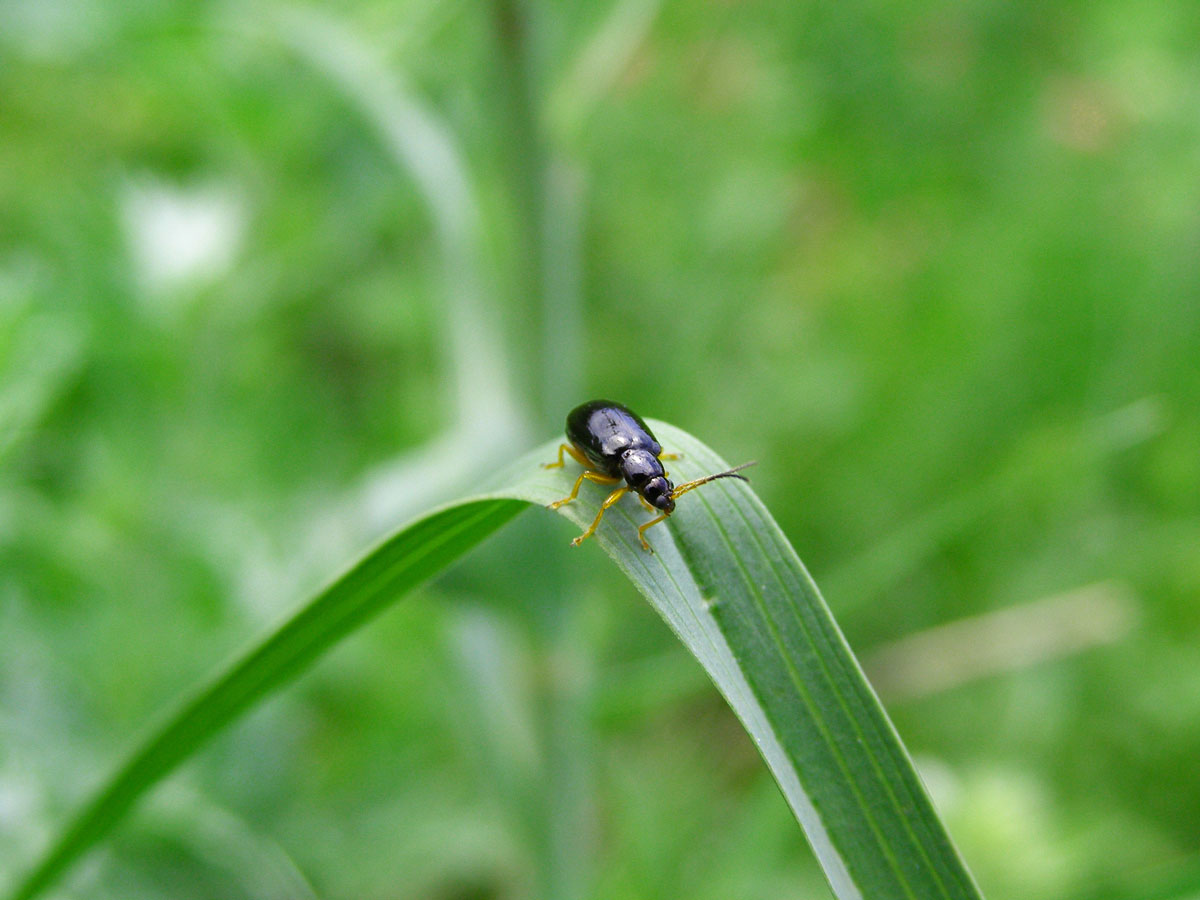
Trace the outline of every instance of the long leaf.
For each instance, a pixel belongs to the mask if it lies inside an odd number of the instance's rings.
[[[138,798],[218,732],[274,690],[300,675],[319,657],[411,588],[437,573],[527,507],[513,498],[461,502],[426,516],[387,539],[272,634],[261,641],[154,730],[58,836],[43,858],[11,895],[16,900],[30,900],[55,882],[65,869],[115,826]]]
[[[646,553],[639,547],[636,530],[647,514],[630,499],[609,510],[594,540],[616,561],[698,659],[752,736],[805,832],[838,898],[953,900],[980,896],[939,821],[904,749],[801,562],[760,501],[744,483],[724,479],[686,495],[669,521],[646,532],[656,552]],[[233,719],[292,678],[410,587],[435,574],[518,513],[527,503],[546,504],[565,495],[574,476],[572,470],[543,470],[536,464],[553,457],[557,440],[521,461],[499,490],[446,507],[398,531],[168,719],[101,788],[12,895],[13,900],[31,900],[119,821],[136,799]],[[728,468],[727,464],[694,437],[657,421],[652,428],[667,447],[685,454],[672,468],[677,481]],[[578,500],[559,509],[581,528],[593,519],[604,491],[587,483]]]

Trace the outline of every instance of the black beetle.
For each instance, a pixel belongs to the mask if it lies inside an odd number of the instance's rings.
[[[584,479],[606,485],[626,483],[609,494],[592,524],[571,543],[575,547],[594,533],[605,512],[628,492],[636,493],[648,510],[661,514],[639,527],[638,534],[643,550],[652,551],[643,533],[650,527],[664,520],[674,511],[676,499],[684,493],[716,479],[732,477],[748,480],[737,472],[755,463],[748,462],[729,470],[674,486],[662,464],[662,460],[678,459],[677,454],[664,454],[660,445],[642,419],[626,406],[609,400],[593,400],[576,407],[567,416],[566,433],[569,443],[560,444],[557,461],[545,464],[545,468],[564,467],[563,453],[567,453],[584,467],[568,496],[549,505],[552,510],[575,499]]]

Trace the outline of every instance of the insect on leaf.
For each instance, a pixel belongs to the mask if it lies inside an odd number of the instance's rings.
[[[686,494],[669,520],[649,532],[655,553],[642,550],[636,532],[648,514],[629,497],[608,511],[595,537],[703,666],[751,736],[797,817],[838,900],[967,900],[981,897],[939,820],[896,733],[869,686],[811,578],[775,522],[747,484],[728,477]],[[13,900],[32,900],[116,826],[136,800],[236,718],[311,666],[320,656],[414,586],[440,571],[531,504],[546,505],[565,496],[578,473],[571,466],[549,471],[539,465],[555,458],[557,439],[521,460],[495,491],[447,505],[398,530],[184,703],[128,757],[54,839],[45,853],[10,895]],[[694,437],[664,423],[652,422],[653,431],[666,448],[684,454],[670,465],[680,482],[730,468]],[[588,483],[575,501],[557,510],[582,528],[591,522],[607,489]]]

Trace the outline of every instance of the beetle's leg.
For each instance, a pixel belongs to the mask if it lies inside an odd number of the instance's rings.
[[[645,509],[652,514],[659,511],[647,501],[644,496],[638,494],[638,498]]]
[[[683,453],[673,452],[671,453],[661,453],[658,457],[659,460],[677,460],[683,457]]]
[[[590,467],[590,463],[574,446],[564,443],[559,445],[557,461],[548,463],[542,465],[543,468],[558,468],[564,466],[563,453],[568,453],[578,462],[585,467]]]
[[[620,500],[623,495],[629,491],[628,486],[622,486],[613,491],[604,501],[593,523],[580,535],[572,540],[572,546],[577,546],[584,540],[592,535],[598,526],[606,510]]]
[[[586,470],[579,475],[574,484],[572,491],[567,497],[549,504],[548,508],[555,509],[575,499],[582,483],[585,479],[599,484],[608,485],[615,484],[621,481],[621,479],[605,475],[602,473],[590,470]]]
[[[662,514],[644,524],[638,528],[638,535],[643,549],[650,552],[654,552],[648,543],[645,538],[644,533],[648,528],[668,518],[669,513],[662,513]]]

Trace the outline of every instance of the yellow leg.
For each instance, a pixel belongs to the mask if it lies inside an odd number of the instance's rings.
[[[644,533],[648,528],[668,518],[669,513],[664,513],[644,524],[638,528],[638,534],[641,545],[645,551],[654,552],[645,538]]]
[[[682,458],[682,453],[663,453],[658,456],[658,460],[677,460]]]
[[[645,509],[652,514],[659,511],[649,503],[643,496],[639,494],[638,498]]]
[[[601,506],[600,510],[592,524],[580,535],[572,541],[572,546],[578,546],[581,542],[594,534],[606,510],[620,500],[623,495],[629,491],[628,486],[623,486],[613,491],[605,500]]]
[[[541,465],[544,468],[556,468],[565,466],[563,458],[564,451],[573,457],[578,462],[586,468],[590,468],[591,464],[582,453],[581,453],[573,446],[565,443],[559,445],[557,461]]]
[[[555,509],[575,499],[577,495],[582,483],[585,479],[592,482],[604,485],[609,485],[619,483],[621,479],[608,476],[598,472],[586,470],[576,479],[572,491],[567,497],[549,504],[548,508]]]

